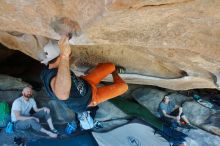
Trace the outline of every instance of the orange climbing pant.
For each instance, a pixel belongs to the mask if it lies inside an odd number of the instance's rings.
[[[90,71],[88,75],[84,76],[82,76],[82,78],[89,82],[92,88],[92,100],[89,106],[94,106],[107,100],[115,97],[120,95],[124,93],[128,90],[128,85],[123,81],[119,75],[115,76],[113,76],[114,83],[112,85],[108,85],[101,87],[97,87],[97,86],[101,81],[103,79],[108,75],[115,71],[115,65],[111,63],[100,63],[102,64],[98,64],[95,68]]]

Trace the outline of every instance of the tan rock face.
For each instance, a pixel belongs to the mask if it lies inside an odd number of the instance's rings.
[[[10,1],[5,1],[0,3],[0,42],[10,48],[19,50],[40,61],[39,54],[49,39],[60,39],[59,34],[55,32],[51,24],[58,18],[65,17],[78,23],[82,31],[81,36],[71,38],[73,57],[72,67],[81,73],[85,70],[101,62],[111,62],[126,67],[127,71],[122,76],[128,83],[145,84],[153,85],[178,90],[183,90],[195,88],[218,88],[220,84],[219,78],[220,70],[220,0],[214,0],[210,1],[204,0],[109,0],[86,0],[82,1],[78,0],[72,0],[58,1],[52,0],[48,1],[41,0],[37,1],[25,1],[20,2]]]

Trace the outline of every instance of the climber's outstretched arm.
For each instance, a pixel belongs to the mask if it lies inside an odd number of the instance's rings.
[[[70,60],[71,48],[68,42],[68,37],[64,36],[66,37],[62,37],[60,41],[58,42],[61,53],[59,57],[60,61],[59,63],[57,75],[53,78],[52,79],[50,84],[53,91],[56,96],[61,100],[67,100],[69,97],[71,86],[71,82],[70,65]]]

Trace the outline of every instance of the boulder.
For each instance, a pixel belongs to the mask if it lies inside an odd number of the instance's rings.
[[[218,107],[214,109],[210,109],[201,105],[193,100],[192,97],[188,97],[174,92],[168,96],[179,105],[183,106],[183,111],[186,116],[192,124],[198,127],[207,131],[215,134],[220,135],[220,128],[219,115],[220,115],[219,111],[220,108]],[[144,87],[136,89],[132,93],[132,97],[140,104],[146,107],[147,108],[156,116],[158,115],[158,108],[159,104],[164,96],[169,92],[157,89],[147,87],[143,88]]]
[[[185,102],[183,105],[183,111],[185,115],[189,118],[190,122],[191,122],[196,125],[202,125],[210,116],[213,112],[209,109],[203,106],[202,106],[198,103],[194,101],[190,101],[192,102]]]
[[[158,111],[158,107],[160,103],[165,95],[169,95],[170,99],[176,103],[177,105],[182,106],[183,103],[187,101],[191,101],[192,99],[192,97],[188,97],[177,93],[172,91],[167,91],[158,89],[151,87],[141,87],[143,88],[138,88],[132,92],[132,97],[140,104],[146,107],[155,115],[157,115]]]
[[[174,100],[177,105],[182,106],[184,102],[185,103],[187,101],[192,101],[193,99],[190,95],[190,97],[180,94],[176,93],[176,92],[173,93],[168,96],[172,99],[170,100]]]
[[[11,76],[1,74],[0,77],[0,101],[5,101],[9,103],[10,104],[12,104],[14,100],[20,96],[22,91],[24,87],[30,86],[31,85],[25,82],[21,80],[23,79],[13,77]]]
[[[141,88],[134,90],[132,93],[132,97],[140,104],[144,106],[150,110],[154,115],[157,115],[158,110],[158,106],[162,99],[163,99],[164,95],[168,94],[167,93],[167,92],[161,90],[148,88]]]
[[[59,101],[53,100],[52,100],[48,102],[48,105],[51,111],[51,115],[55,124],[62,124],[66,123],[71,122],[74,120],[75,120],[75,114],[72,110],[68,108],[63,104],[62,105]]]
[[[108,101],[107,101],[100,104],[99,105],[99,109],[97,111],[95,118],[95,120],[100,121],[104,127],[100,129],[96,129],[94,130],[98,132],[107,131],[117,127],[129,122],[128,117],[128,115],[115,106],[115,105]]]
[[[104,102],[100,104],[99,105],[99,109],[98,109],[96,114],[95,119],[101,121],[105,121],[113,119],[123,118],[127,116],[127,114],[126,114],[118,108],[115,105],[108,101]]]
[[[11,105],[16,98],[20,97],[21,93],[22,90],[18,90],[20,91],[0,91],[0,101],[5,101]]]
[[[25,87],[30,86],[29,84],[24,82],[23,80],[22,82],[22,79],[17,78],[6,75],[0,75],[0,90],[21,90]]]
[[[190,121],[190,122],[199,127],[205,130],[215,134],[220,135],[220,128],[219,123],[220,125],[219,118],[220,113],[219,110],[220,108],[216,109],[210,109],[200,105],[200,104],[194,101],[190,101],[192,102],[185,102],[183,105],[183,109],[184,113],[188,118]]]
[[[58,20],[64,18],[75,22],[70,29],[74,37],[70,41],[73,54],[72,68],[84,74],[83,68],[90,68],[101,62],[110,62],[123,66],[128,70],[121,76],[129,83],[152,85],[177,90],[184,90],[198,88],[219,88],[220,84],[219,77],[219,69],[220,55],[219,51],[220,25],[220,16],[218,15],[220,11],[220,0],[214,0],[210,1],[204,0],[114,0],[95,0],[87,1],[71,0],[51,1],[40,0],[36,1],[1,1],[0,4],[0,42],[9,48],[21,51],[39,61],[42,59],[39,54],[42,52],[43,47],[50,39],[55,40],[60,40],[60,33],[57,33],[54,25],[62,25]],[[113,81],[108,78],[105,81]],[[81,33],[77,34],[80,29]]]
[[[214,135],[201,129],[193,129],[189,130],[184,129],[180,130],[180,131],[186,134],[188,136],[184,139],[186,140],[186,145],[189,146],[218,146],[220,142],[220,137],[218,135]]]

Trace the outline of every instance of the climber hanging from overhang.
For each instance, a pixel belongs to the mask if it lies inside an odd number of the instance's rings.
[[[43,82],[46,89],[47,94],[53,99],[61,100],[71,109],[75,112],[80,113],[86,111],[87,108],[95,106],[100,103],[112,98],[116,97],[124,93],[128,90],[128,85],[121,78],[118,74],[118,70],[123,70],[120,66],[117,71],[115,65],[111,63],[100,63],[86,75],[84,76],[77,77],[70,69],[71,48],[68,41],[72,37],[70,32],[74,29],[69,29],[68,26],[65,26],[68,30],[61,38],[58,43],[50,41],[44,48],[45,56],[42,62],[48,66],[43,69],[41,74],[41,78]],[[111,73],[115,83],[101,87],[96,87],[101,81],[104,78]],[[71,21],[65,21],[65,23],[71,23]],[[60,28],[56,30],[61,30]]]

